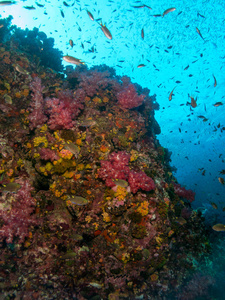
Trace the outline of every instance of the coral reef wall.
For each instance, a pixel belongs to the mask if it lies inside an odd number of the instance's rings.
[[[19,49],[13,38],[0,45],[0,198],[0,244],[1,278],[0,287],[6,299],[158,299],[173,298],[181,292],[187,273],[197,269],[196,259],[207,253],[209,249],[207,235],[200,214],[192,210],[190,203],[194,200],[194,193],[179,185],[171,172],[169,151],[161,146],[156,137],[160,129],[153,115],[158,106],[155,97],[149,97],[149,91],[131,82],[129,78],[116,76],[115,71],[103,65],[88,69],[84,66],[68,67],[65,72],[66,77],[45,65],[43,58],[40,54],[32,55],[25,45]],[[212,282],[208,277],[203,295]],[[199,292],[195,289],[192,294]]]

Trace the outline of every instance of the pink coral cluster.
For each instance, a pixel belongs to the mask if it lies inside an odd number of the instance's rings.
[[[195,193],[191,190],[187,190],[183,187],[180,186],[182,185],[175,183],[173,183],[174,187],[174,190],[176,194],[180,197],[184,198],[190,201],[191,202],[193,202],[195,199]]]
[[[153,180],[149,177],[142,171],[136,172],[131,170],[129,173],[129,176],[128,181],[132,192],[135,193],[140,189],[147,191],[153,190],[155,189],[155,185]]]
[[[130,169],[128,165],[130,159],[130,155],[124,151],[114,152],[109,155],[109,161],[101,161],[101,167],[98,171],[98,174],[101,179],[105,180],[107,186],[112,187],[116,186],[113,179],[118,179],[127,180],[130,186],[131,192],[136,193],[140,189],[148,191],[155,189],[155,185],[153,180],[149,177],[142,171],[136,172]]]
[[[54,130],[65,129],[69,129],[73,127],[75,118],[79,115],[80,111],[84,108],[83,102],[85,97],[85,93],[82,89],[78,89],[75,95],[70,91],[68,90],[59,92],[58,97],[59,98],[47,98],[46,100],[46,104],[48,111],[49,117],[48,124],[50,129]]]
[[[41,126],[47,121],[47,117],[44,113],[44,101],[42,92],[44,88],[41,84],[41,80],[39,77],[35,77],[33,81],[31,82],[30,87],[32,91],[33,92],[32,97],[33,98],[31,102],[30,109],[31,112],[28,117],[29,121],[30,121],[29,126],[32,131],[33,129]]]
[[[127,109],[131,109],[139,106],[143,103],[145,96],[146,95],[140,95],[139,97],[133,84],[130,84],[117,94],[117,98],[120,106],[123,108]]]
[[[58,154],[53,150],[46,148],[41,148],[39,152],[41,159],[46,160],[52,160],[50,161],[58,160],[60,158]]]
[[[31,215],[34,211],[36,204],[36,200],[31,196],[31,192],[33,189],[28,180],[24,180],[21,187],[15,196],[8,197],[5,195],[6,199],[2,196],[0,199],[0,216],[5,224],[0,228],[1,241],[5,238],[7,243],[12,243],[14,238],[17,237],[18,239],[18,243],[24,243],[25,238],[29,236],[29,229],[31,225],[37,225],[38,221],[35,215]]]

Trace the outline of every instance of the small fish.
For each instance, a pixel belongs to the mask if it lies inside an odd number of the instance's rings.
[[[75,196],[71,195],[73,196],[68,196],[68,201],[71,201],[72,204],[80,206],[86,205],[90,202],[88,200],[82,197],[78,196]]]
[[[61,9],[60,11],[61,15],[64,19],[65,16],[63,11]]]
[[[21,185],[17,183],[13,182],[9,182],[11,183],[8,183],[4,185],[1,187],[0,188],[0,192],[7,192],[16,193],[21,187]]]
[[[173,92],[176,87],[174,87],[172,91],[170,93],[169,97],[169,101],[171,101],[172,100]]]
[[[147,66],[144,64],[140,64],[136,67],[139,68],[141,68]]]
[[[218,209],[218,205],[217,207],[216,203],[212,202],[210,203],[214,209]]]
[[[111,32],[109,30],[105,25],[102,25],[102,23],[98,23],[101,27],[101,29],[104,34],[107,38],[111,40],[112,38]]]
[[[72,143],[66,143],[65,145],[65,149],[69,151],[74,154],[76,158],[78,157],[80,150],[77,145],[76,145]]]
[[[214,87],[218,86],[217,85],[217,81],[214,75],[213,74],[214,82]]]
[[[191,103],[190,103],[193,108],[196,108],[197,106],[197,99],[195,100],[192,96],[188,95],[191,99]]]
[[[144,8],[144,7],[148,8],[152,10],[152,8],[144,4],[139,6],[134,6],[130,5],[134,8]]]
[[[179,217],[174,221],[181,225],[183,225],[187,223],[187,222],[183,217]]]
[[[112,180],[116,185],[121,187],[126,188],[128,187],[128,182],[124,180],[120,179],[112,179]]]
[[[17,71],[22,74],[27,75],[29,75],[29,72],[21,67],[20,65],[16,64],[15,67],[16,71]]]
[[[200,37],[204,40],[204,39],[199,29],[196,27],[196,30]]]
[[[144,39],[144,29],[142,27],[141,34],[142,39]]]
[[[212,106],[218,107],[224,104],[221,102],[217,102]]]
[[[73,49],[74,44],[72,39],[70,39],[69,42],[70,45]]]
[[[87,13],[89,17],[93,22],[94,20],[94,18],[91,12],[87,10]]]
[[[218,179],[221,184],[224,185],[225,183],[225,182],[224,178],[220,177]]]
[[[37,6],[42,7],[44,7],[44,5],[40,4],[36,2],[35,2]]]
[[[64,0],[63,3],[66,7],[70,7],[69,6]]]
[[[163,17],[167,14],[176,10],[177,9],[173,7],[173,8],[166,9],[163,13],[162,16]]]
[[[69,63],[75,64],[78,65],[85,64],[85,63],[81,61],[81,60],[68,55],[67,56],[63,56],[63,60]]]
[[[16,4],[16,1],[1,1],[0,3],[0,7],[1,6],[9,5]]]
[[[223,224],[217,223],[219,224],[214,225],[212,228],[214,231],[225,231],[225,225]]]
[[[205,16],[204,16],[199,13],[197,13],[197,16],[199,16],[203,18],[205,18]]]
[[[94,287],[98,289],[101,289],[103,286],[104,285],[97,282],[90,282],[89,285],[90,286]]]
[[[225,169],[224,169],[220,171],[220,174],[225,175]]]
[[[22,7],[28,10],[33,10],[37,9],[33,6],[24,6]]]
[[[80,123],[79,122],[79,126],[88,127],[96,125],[98,123],[94,120],[90,119],[88,120],[86,120]]]
[[[70,251],[72,252],[68,252],[62,256],[60,256],[60,259],[64,259],[62,260],[69,259],[74,259],[77,255],[77,253]]]

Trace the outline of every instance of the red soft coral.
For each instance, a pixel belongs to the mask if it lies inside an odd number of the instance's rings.
[[[130,155],[124,151],[114,152],[109,155],[109,161],[101,161],[101,167],[98,171],[99,178],[103,179],[106,183],[107,186],[112,187],[116,186],[113,179],[120,179],[127,180],[129,184],[132,193],[136,193],[140,189],[148,191],[155,189],[155,185],[153,180],[149,177],[142,171],[136,172],[130,169],[128,165],[130,160]]]
[[[193,202],[195,199],[195,193],[191,190],[187,190],[179,184],[173,183],[174,187],[174,190],[176,194],[180,197],[184,198],[190,201],[191,202]]]
[[[155,189],[155,185],[153,180],[149,177],[142,171],[137,172],[131,171],[130,170],[128,181],[132,192],[135,193],[140,189],[147,191],[151,191],[151,190]]]
[[[131,109],[139,106],[143,103],[145,96],[146,95],[140,95],[139,97],[133,84],[129,84],[129,85],[122,90],[122,91],[117,94],[117,98],[120,106],[123,108],[127,109]]]

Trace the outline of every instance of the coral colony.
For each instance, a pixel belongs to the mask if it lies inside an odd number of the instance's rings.
[[[169,152],[160,145],[156,137],[159,127],[154,117],[154,111],[158,106],[154,98],[150,98],[148,90],[130,82],[130,78],[116,76],[114,70],[106,66],[66,68],[66,78],[56,71],[61,69],[60,52],[54,52],[59,64],[52,64],[36,46],[34,56],[26,42],[27,34],[34,47],[42,36],[47,42],[47,38],[36,29],[32,32],[17,30],[10,36],[6,25],[1,33],[0,55],[1,59],[0,70],[0,192],[0,287],[6,299],[174,299],[177,294],[182,300],[186,293],[190,300],[199,295],[203,296],[212,282],[208,277],[202,290],[200,282],[194,289],[192,281],[188,282],[186,273],[197,270],[196,259],[208,252],[208,240],[200,215],[191,209],[190,202],[194,200],[194,193],[180,186],[173,175],[169,163]],[[197,279],[205,277],[200,274]],[[191,293],[188,284],[192,286]]]

